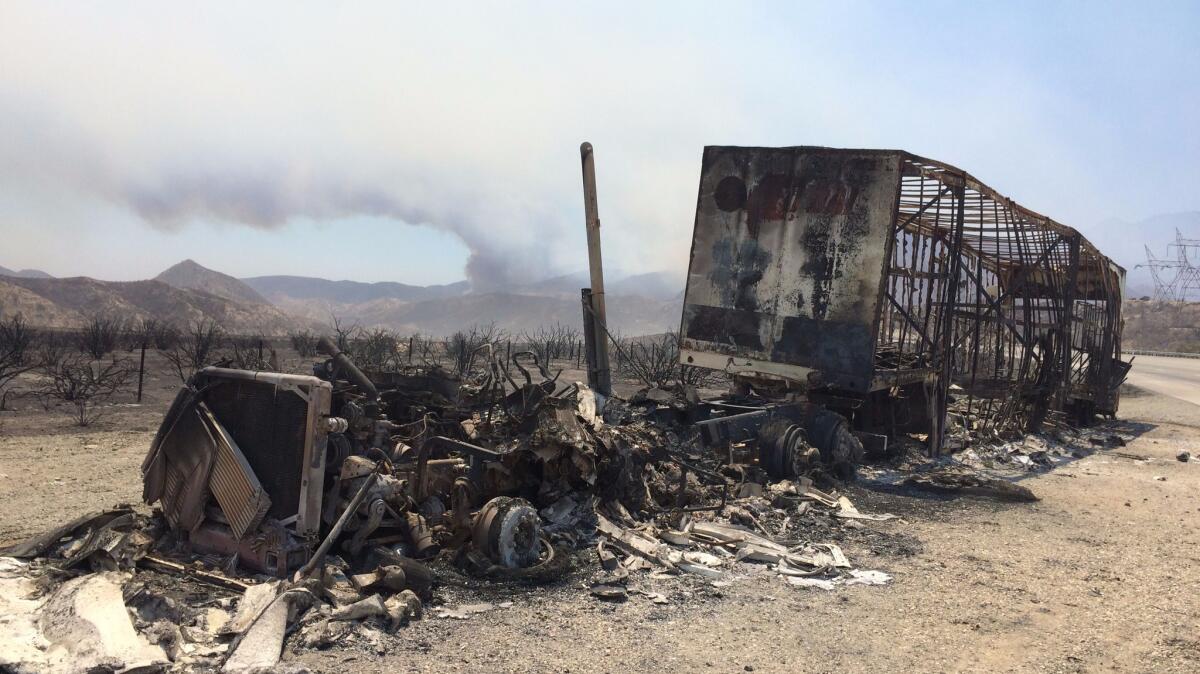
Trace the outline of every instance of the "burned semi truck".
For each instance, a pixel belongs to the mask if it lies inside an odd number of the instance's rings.
[[[743,389],[767,398],[801,400],[842,414],[859,433],[923,435],[935,455],[957,436],[985,437],[1038,430],[1048,415],[1068,415],[1071,423],[1117,412],[1118,389],[1130,366],[1121,360],[1121,306],[1125,272],[1075,230],[1017,204],[958,168],[901,151],[818,148],[707,147],[704,152],[680,336],[682,364],[726,371]]]
[[[681,382],[670,393],[656,384],[626,401],[611,395],[592,148],[585,142],[582,152],[593,287],[582,292],[589,385],[561,381],[533,352],[511,352],[485,342],[460,353],[454,374],[431,364],[403,366],[364,373],[330,337],[317,345],[325,357],[306,375],[207,367],[195,374],[179,392],[142,463],[145,502],[158,505],[179,549],[270,575],[306,577],[334,553],[356,569],[400,568],[417,580],[428,571],[411,561],[452,554],[459,565],[508,575],[546,567],[556,555],[549,534],[581,542],[566,523],[596,518],[600,502],[618,519],[718,509],[749,484],[798,477],[850,479],[866,448],[877,451],[899,435],[924,439],[934,454],[956,439],[984,440],[1038,429],[1046,420],[1076,422],[1115,412],[1128,364],[1120,359],[1122,271],[1076,231],[1013,203],[959,169],[899,151],[715,147],[705,149],[680,337],[680,364],[728,372],[735,386],[730,394],[706,399]]]

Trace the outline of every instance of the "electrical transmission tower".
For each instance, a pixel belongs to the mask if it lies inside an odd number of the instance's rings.
[[[1200,239],[1184,239],[1177,228],[1175,242],[1168,244],[1167,258],[1157,258],[1146,245],[1147,263],[1135,266],[1138,268],[1145,267],[1149,269],[1155,285],[1154,300],[1187,301],[1200,297],[1200,267],[1196,266],[1194,260],[1200,260]]]

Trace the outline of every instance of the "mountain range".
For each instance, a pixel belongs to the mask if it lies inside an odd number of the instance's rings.
[[[51,275],[43,271],[34,269],[24,269],[16,271],[0,266],[0,277],[35,278],[53,278]]]
[[[306,324],[268,304],[236,301],[200,290],[178,288],[159,280],[124,282],[101,281],[85,277],[59,278],[30,278],[0,277],[0,316],[21,313],[34,325],[53,327],[77,327],[98,316],[132,320],[152,318],[183,326],[200,319],[213,319],[230,331],[248,333],[279,334]]]
[[[586,273],[567,274],[530,284],[475,292],[466,281],[442,285],[421,286],[392,282],[369,283],[298,276],[263,276],[239,279],[185,259],[147,281],[111,282],[82,277],[55,278],[27,270],[20,276],[0,270],[0,314],[23,313],[33,324],[57,327],[78,327],[97,314],[130,319],[153,317],[181,325],[203,318],[213,319],[232,331],[278,334],[297,329],[326,330],[334,319],[346,326],[383,327],[403,332],[443,336],[471,326],[492,323],[512,333],[558,323],[577,326],[582,320],[579,289],[589,284]],[[630,335],[649,334],[677,328],[682,300],[683,278],[667,273],[652,273],[614,278],[607,286],[609,322],[614,332]]]

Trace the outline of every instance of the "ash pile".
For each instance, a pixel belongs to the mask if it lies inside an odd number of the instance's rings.
[[[887,583],[887,573],[856,569],[838,545],[828,542],[835,530],[893,516],[861,512],[836,491],[838,480],[851,479],[864,448],[842,417],[815,406],[733,398],[703,401],[689,387],[645,389],[626,400],[598,395],[582,383],[564,384],[529,352],[503,357],[488,344],[473,353],[463,378],[434,367],[364,373],[326,337],[313,376],[210,368],[199,371],[175,397],[142,465],[144,500],[153,510],[124,507],[88,515],[0,553],[0,600],[12,637],[0,643],[0,667],[18,671],[249,671],[287,667],[283,652],[367,644],[381,650],[406,625],[427,615],[465,619],[476,608],[449,606],[443,590],[469,583],[498,583],[518,592],[535,584],[573,582],[601,601],[671,601],[653,588],[655,581],[669,579],[721,587],[750,566],[803,588]]]

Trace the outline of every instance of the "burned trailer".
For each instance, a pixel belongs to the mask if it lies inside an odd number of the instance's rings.
[[[949,437],[985,437],[1036,430],[1050,413],[1084,419],[1117,411],[1118,387],[1129,367],[1120,358],[1121,310],[1124,272],[1075,230],[1018,205],[957,168],[900,151],[791,147],[785,148],[707,147],[704,153],[681,331],[681,363],[728,372],[743,388],[771,398],[803,399],[843,414],[861,432],[926,435],[931,453],[941,452]]]

